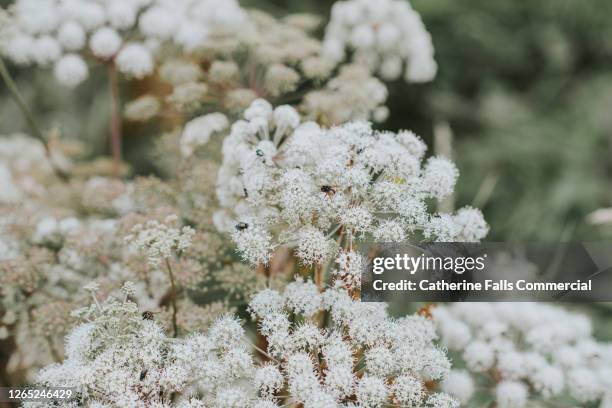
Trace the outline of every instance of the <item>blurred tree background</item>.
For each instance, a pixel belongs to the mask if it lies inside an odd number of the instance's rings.
[[[412,4],[421,14],[433,38],[440,70],[435,82],[424,85],[408,85],[401,81],[389,84],[391,117],[382,127],[391,129],[408,128],[420,133],[432,147],[435,125],[448,123],[452,131],[454,155],[462,173],[457,196],[458,204],[474,204],[482,207],[491,227],[490,240],[522,240],[597,239],[611,232],[586,223],[586,215],[600,207],[612,207],[612,30],[612,1],[592,0],[587,3],[577,0],[516,1],[492,0],[413,0]],[[21,88],[43,126],[58,130],[63,136],[82,140],[87,154],[106,152],[108,95],[105,89],[91,80],[73,92],[63,89],[44,72],[34,69],[19,69],[18,76]],[[295,12],[314,12],[327,17],[333,0],[244,0],[242,5],[259,7],[277,15]],[[138,128],[126,137],[126,155],[140,174],[151,171],[149,152],[153,128]],[[27,129],[3,88],[0,103],[0,135]]]

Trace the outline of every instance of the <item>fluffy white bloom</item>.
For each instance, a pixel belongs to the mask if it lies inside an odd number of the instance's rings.
[[[446,379],[442,382],[441,387],[443,391],[455,397],[463,404],[468,404],[475,390],[475,385],[473,379],[467,371],[452,370],[449,374]]]
[[[58,40],[63,47],[67,50],[72,51],[76,51],[81,49],[85,44],[86,39],[86,35],[85,31],[81,25],[76,22],[72,21],[66,21],[60,28],[58,34]]]
[[[244,31],[248,31],[251,25],[248,16],[235,0],[187,0],[176,3],[163,0],[107,0],[101,1],[79,0],[17,0],[9,10],[10,27],[6,30],[6,40],[1,52],[16,63],[25,65],[34,63],[45,67],[61,58],[62,49],[85,57],[89,55],[85,47],[87,43],[93,55],[104,60],[115,58],[121,72],[129,77],[142,78],[154,70],[154,52],[163,45],[190,52],[204,46],[209,35],[231,34],[238,36]],[[136,37],[143,43],[127,42]],[[69,86],[73,86],[71,81],[65,82]]]
[[[175,406],[200,408],[207,406],[244,408],[257,397],[239,385],[252,378],[254,367],[252,357],[245,349],[245,332],[233,318],[223,318],[215,322],[207,334],[196,334],[180,339],[168,338],[156,322],[142,317],[135,304],[128,302],[119,303],[110,297],[106,302],[98,302],[90,307],[80,310],[78,314],[90,322],[79,325],[67,336],[65,361],[47,366],[38,373],[38,384],[49,387],[75,387],[82,404],[93,407],[168,406],[173,397],[181,401],[182,392],[188,404],[179,403]],[[272,373],[265,365],[256,376],[265,381],[268,387],[278,387],[279,373]],[[190,398],[192,389],[199,389],[199,399]]]
[[[88,78],[88,68],[84,60],[79,55],[73,54],[68,54],[63,57],[55,64],[54,73],[55,77],[59,83],[69,88],[74,88]]]
[[[373,76],[366,67],[355,63],[341,66],[337,75],[329,80],[324,89],[312,91],[305,96],[302,106],[308,117],[329,125],[338,125],[352,120],[356,120],[381,122],[385,120],[388,115],[388,108],[384,105],[388,96],[387,87],[379,80]]]
[[[191,156],[196,148],[207,143],[213,133],[220,132],[226,129],[229,124],[226,116],[220,113],[214,113],[206,115],[190,120],[186,125],[181,136],[180,144],[181,148],[181,153],[186,157]]]
[[[255,386],[260,389],[263,395],[268,396],[272,396],[282,388],[284,382],[284,378],[280,370],[272,364],[265,364],[256,370],[254,378]]]
[[[330,255],[332,250],[333,242],[325,236],[323,232],[313,227],[307,227],[300,230],[296,237],[297,243],[297,255],[304,263],[309,264],[321,263],[327,259]]]
[[[433,157],[427,160],[424,170],[424,178],[425,182],[429,187],[429,191],[431,195],[440,199],[452,193],[458,176],[458,171],[455,165],[449,160],[443,157]]]
[[[294,313],[303,315],[306,317],[311,317],[320,310],[322,300],[317,287],[313,283],[308,281],[306,282],[298,278],[297,280],[288,284],[285,290],[284,296],[286,307]]]
[[[131,234],[125,237],[125,242],[129,244],[136,249],[146,252],[149,264],[153,267],[157,267],[161,264],[163,260],[168,259],[185,250],[190,246],[195,231],[190,227],[186,226],[182,228],[176,226],[178,218],[172,215],[166,218],[163,223],[153,220],[149,221],[143,225],[139,224],[133,227]]]
[[[54,30],[59,22],[58,10],[55,9],[55,1],[44,0],[40,1],[32,0],[23,0],[16,3],[15,6],[16,11],[19,17],[19,21],[25,31],[31,34],[45,34]]]
[[[178,44],[182,46],[186,51],[190,52],[194,51],[203,44],[208,37],[209,33],[205,27],[194,23],[187,23],[180,26],[174,36],[174,41]]]
[[[9,39],[3,48],[3,53],[15,63],[21,65],[26,65],[30,63],[34,60],[34,38],[25,34],[21,34],[12,37]]]
[[[426,199],[443,197],[452,192],[458,172],[452,162],[442,158],[431,158],[423,168],[424,144],[411,132],[375,132],[368,123],[354,122],[330,129],[323,129],[311,122],[299,124],[297,113],[287,106],[273,108],[266,100],[255,100],[245,112],[244,119],[235,123],[223,146],[224,161],[218,175],[217,195],[227,214],[238,223],[247,219],[257,220],[275,245],[295,245],[297,257],[306,264],[321,263],[335,255],[335,245],[331,238],[339,229],[353,241],[370,235],[386,241],[400,241],[416,230],[423,230],[426,237],[443,240],[481,239],[488,230],[476,210],[463,209],[455,215],[447,214],[432,217],[428,215]]]
[[[22,195],[20,189],[13,180],[12,171],[4,164],[0,162],[0,204],[7,204],[16,203]]]
[[[247,218],[247,222],[242,221],[236,224],[235,231],[232,236],[236,244],[238,249],[242,254],[245,260],[249,261],[255,264],[267,264],[271,255],[272,251],[274,247],[271,241],[271,237],[266,229],[255,221]]]
[[[404,72],[405,80],[411,82],[426,82],[432,80],[437,70],[437,65],[433,57],[434,51],[431,38],[418,14],[412,8],[407,1],[397,0],[381,0],[374,3],[367,0],[348,0],[336,2],[332,8],[331,19],[326,29],[323,47],[324,55],[332,60],[339,61],[345,58],[346,50],[352,50],[354,60],[365,65],[371,70],[379,73],[384,80],[397,80]]]
[[[526,405],[528,397],[528,391],[526,386],[520,382],[508,381],[503,381],[496,386],[496,395],[497,403],[500,408],[521,408]]]
[[[431,395],[427,400],[427,406],[434,408],[459,408],[460,402],[451,396],[447,394],[443,393],[437,393]]]
[[[150,37],[158,37],[163,40],[170,38],[176,29],[180,22],[175,14],[170,7],[156,6],[157,7],[152,7],[143,13],[139,20],[139,28],[144,35]]]
[[[124,74],[140,79],[152,73],[154,66],[153,59],[151,53],[144,45],[137,43],[128,43],[121,49],[116,58],[116,62],[119,69]]]
[[[299,279],[288,285],[283,294],[268,288],[255,294],[249,306],[249,310],[258,322],[260,333],[266,337],[267,353],[274,359],[256,375],[261,388],[265,389],[268,383],[273,388],[286,383],[291,399],[310,407],[380,407],[392,400],[399,404],[419,406],[428,395],[422,379],[431,379],[430,373],[438,373],[433,379],[442,379],[449,372],[449,363],[444,354],[433,344],[435,333],[431,321],[418,316],[411,316],[396,320],[388,316],[385,304],[365,303],[352,299],[344,289],[328,289],[320,295],[314,283]],[[324,330],[313,324],[321,312],[325,312],[332,323]],[[290,323],[290,316],[297,316],[304,323]],[[361,366],[355,355],[364,355],[365,366]],[[362,371],[363,375],[357,378],[356,371]]]
[[[135,24],[136,16],[138,10],[137,6],[138,2],[134,2],[119,0],[111,0],[107,3],[106,11],[109,23],[114,27],[118,29],[126,29],[131,27]]]
[[[94,2],[82,1],[76,0],[78,1],[62,1],[57,5],[64,10],[62,10],[66,17],[73,19],[80,23],[87,31],[92,31],[101,26],[105,20],[105,11],[101,4]]]
[[[603,398],[608,388],[605,374],[600,377],[597,373],[612,363],[611,346],[592,340],[590,322],[582,315],[571,313],[559,307],[540,303],[463,303],[434,308],[433,315],[443,341],[452,350],[463,351],[461,356],[472,377],[489,378],[483,371],[493,370],[499,374],[500,380],[495,397],[500,407],[523,407],[529,398],[528,389],[538,394],[538,398],[549,399],[566,392],[580,402],[595,401]],[[453,373],[442,386],[444,390],[464,401],[467,395],[459,395],[466,387],[452,387]]]
[[[465,242],[478,242],[487,235],[489,231],[489,227],[484,218],[482,212],[478,209],[470,207],[465,207],[458,210],[454,218],[454,222],[457,226],[458,232],[458,240]]]
[[[61,240],[65,237],[75,233],[80,226],[80,222],[75,218],[70,217],[58,220],[58,219],[51,217],[45,217],[38,222],[33,236],[34,242],[45,244],[55,245],[61,242]]]
[[[94,32],[89,41],[89,46],[93,54],[97,57],[106,59],[111,57],[117,53],[121,46],[122,42],[121,38],[115,30],[109,27],[103,27]]]
[[[421,404],[426,394],[423,382],[421,380],[410,375],[401,375],[396,377],[391,387],[391,394],[392,392],[394,402],[401,405],[412,406],[417,406]]]
[[[580,402],[587,402],[596,400],[601,397],[602,391],[599,380],[593,371],[585,367],[582,367],[571,370],[568,375],[568,387],[571,395]]]
[[[388,391],[384,381],[384,379],[365,375],[359,380],[356,391],[357,401],[364,406],[373,407],[382,407],[388,396]]]
[[[469,368],[474,371],[485,371],[492,367],[495,361],[495,353],[491,346],[484,342],[473,342],[468,345],[465,350],[463,356]]]
[[[36,62],[41,65],[46,65],[55,61],[60,58],[61,54],[61,47],[58,41],[54,38],[50,36],[42,36],[35,40],[33,44],[33,55]]]

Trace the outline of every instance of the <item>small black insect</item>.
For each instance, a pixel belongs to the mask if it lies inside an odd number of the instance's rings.
[[[248,197],[248,192],[246,188],[243,188],[243,190],[245,197],[249,198]]]
[[[332,195],[336,193],[336,191],[334,187],[327,185],[323,185],[320,190],[324,193],[328,195]]]
[[[154,320],[154,316],[153,312],[149,311],[146,311],[142,313],[142,316],[143,320]]]
[[[257,149],[256,151],[256,155],[260,157],[263,157],[264,156],[264,152],[260,149]]]
[[[147,369],[143,369],[140,374],[140,381],[143,381],[146,377],[148,371]]]
[[[235,227],[237,231],[242,231],[246,230],[249,226],[249,224],[244,222],[239,222]]]

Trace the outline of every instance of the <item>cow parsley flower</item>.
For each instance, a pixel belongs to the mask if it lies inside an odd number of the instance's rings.
[[[61,59],[65,52],[78,55],[90,64],[95,64],[101,60],[110,63],[116,63],[120,71],[128,77],[140,79],[154,71],[156,61],[164,57],[156,51],[163,45],[189,53],[205,45],[206,40],[210,37],[232,33],[236,35],[250,25],[246,13],[235,0],[189,0],[175,4],[164,0],[138,1],[107,0],[101,1],[77,0],[17,0],[10,9],[5,43],[0,51],[14,62],[23,65],[34,64],[46,66]],[[72,87],[78,83],[77,79],[67,80],[67,75],[56,75],[62,84]],[[91,59],[91,54],[99,60]]]
[[[78,23],[74,21],[67,21],[60,26],[58,33],[58,40],[64,49],[71,51],[77,51],[84,47],[86,40],[86,33],[83,27]]]
[[[522,408],[527,404],[528,392],[527,388],[523,383],[511,381],[503,381],[497,385],[496,394],[497,405],[501,408]]]
[[[88,68],[84,60],[79,56],[75,54],[67,54],[60,59],[55,65],[54,72],[55,77],[59,83],[69,88],[74,88],[88,78]]]
[[[398,241],[421,230],[426,238],[444,240],[478,240],[484,237],[488,230],[480,212],[474,209],[462,209],[456,214],[429,215],[427,211],[427,200],[440,199],[453,192],[458,171],[448,159],[433,156],[422,166],[425,144],[412,132],[375,132],[368,123],[353,122],[327,130],[312,122],[300,124],[299,117],[293,108],[286,106],[274,108],[264,100],[258,99],[245,111],[244,119],[235,123],[223,146],[224,160],[218,175],[217,195],[224,210],[217,218],[223,229],[228,230],[235,226],[234,237],[246,259],[253,263],[268,263],[263,248],[255,249],[265,242],[265,249],[286,245],[293,246],[297,256],[304,264],[323,264],[337,254],[337,246],[332,237],[341,230],[351,246],[363,237],[373,236]],[[267,237],[263,241],[250,238],[256,236]]]
[[[125,45],[117,55],[116,62],[119,70],[126,75],[135,78],[140,79],[152,73],[154,66],[153,60],[150,51],[142,44],[132,42]]]
[[[135,248],[146,252],[149,264],[153,267],[159,267],[163,260],[172,258],[175,254],[185,251],[190,246],[195,232],[192,228],[187,226],[180,228],[175,226],[178,220],[176,216],[172,215],[166,218],[163,223],[153,220],[148,221],[145,225],[139,224],[133,227],[131,234],[125,237],[125,242],[129,244]]]
[[[74,387],[81,403],[90,406],[117,407],[134,406],[245,407],[257,398],[244,384],[254,375],[265,382],[266,387],[278,387],[279,374],[263,367],[256,373],[252,357],[247,350],[244,330],[235,319],[228,317],[217,320],[206,334],[193,334],[185,338],[175,339],[167,337],[159,324],[140,313],[136,304],[127,301],[121,302],[110,298],[104,302],[97,302],[79,313],[87,322],[76,326],[66,338],[66,360],[44,367],[37,376],[37,384],[48,387]],[[74,406],[68,400],[62,407]]]
[[[213,113],[190,120],[186,125],[181,136],[181,152],[183,156],[187,157],[193,154],[195,148],[205,144],[209,141],[210,137],[213,133],[221,132],[227,128],[229,124],[226,116],[220,113]]]
[[[391,403],[421,406],[427,398],[425,381],[443,379],[449,371],[449,363],[444,354],[434,345],[435,333],[431,322],[419,316],[412,316],[396,319],[389,317],[384,304],[364,303],[352,299],[344,289],[327,289],[321,294],[314,283],[300,279],[288,285],[283,294],[268,288],[255,294],[248,308],[259,326],[258,331],[265,337],[267,346],[265,353],[272,359],[257,371],[256,376],[262,395],[275,400],[279,397],[269,390],[277,390],[286,384],[290,399],[307,407],[381,407]],[[327,314],[330,323],[324,330],[316,324],[321,313]],[[356,356],[365,356],[363,366]]]
[[[432,41],[418,13],[413,10],[409,2],[400,0],[384,0],[373,3],[367,0],[347,0],[336,2],[332,8],[331,19],[325,31],[323,50],[325,56],[339,62],[344,59],[348,50],[352,53],[352,59],[368,67],[373,72],[377,72],[384,80],[396,80],[403,74],[407,82],[427,82],[433,79],[437,70],[437,65],[433,57],[434,53]]]
[[[324,88],[311,91],[305,96],[301,106],[308,118],[327,125],[338,125],[353,120],[373,120],[377,122],[383,122],[387,115],[379,113],[387,108],[383,105],[387,101],[388,91],[385,85],[371,74],[368,69],[358,64],[350,64],[341,66],[337,75],[329,80]]]
[[[559,307],[540,303],[463,303],[436,307],[433,311],[434,319],[438,326],[442,341],[448,348],[461,354],[459,360],[465,364],[469,372],[453,372],[442,385],[444,391],[450,393],[466,404],[470,401],[472,386],[467,385],[479,378],[491,381],[490,377],[484,374],[492,371],[496,373],[494,397],[500,407],[515,408],[523,407],[532,399],[552,400],[565,392],[581,403],[603,399],[609,386],[604,373],[612,362],[612,348],[607,344],[597,342],[592,338],[590,321],[584,316],[569,312]]]
[[[120,48],[122,44],[122,40],[118,33],[114,29],[107,27],[103,27],[93,33],[89,41],[89,45],[92,52],[96,57],[106,59],[112,57]]]
[[[474,380],[468,372],[460,370],[452,370],[444,381],[442,382],[441,387],[444,392],[454,396],[463,404],[468,404],[475,391],[475,387]]]

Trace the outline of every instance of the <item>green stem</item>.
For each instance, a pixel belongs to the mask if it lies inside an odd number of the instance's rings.
[[[27,106],[15,82],[9,72],[2,58],[0,58],[0,74],[10,93],[13,99],[18,106],[24,116],[33,136],[43,144],[45,152],[55,174],[63,181],[68,181],[68,174],[56,165],[52,157],[52,153],[48,143]]]
[[[120,102],[119,87],[116,68],[114,64],[110,64],[108,69],[109,77],[109,84],[111,103],[111,122],[110,126],[111,140],[111,148],[113,160],[113,172],[115,177],[119,177],[122,155],[122,128],[120,108]]]

